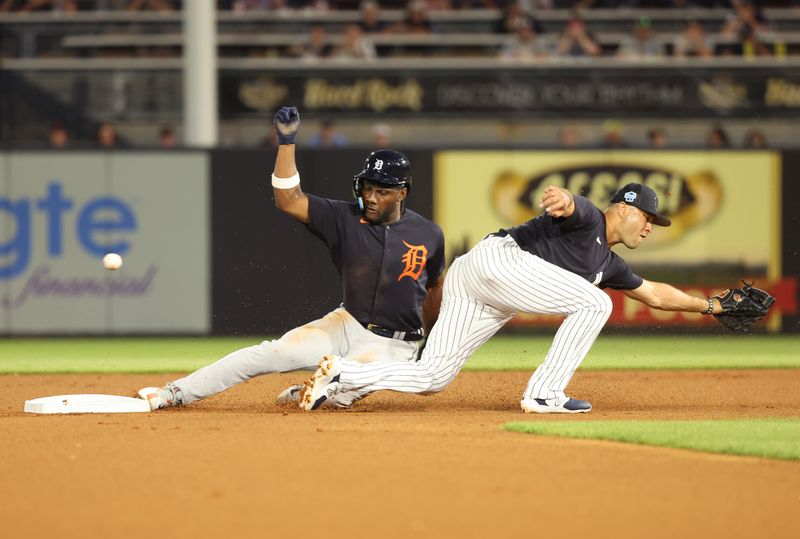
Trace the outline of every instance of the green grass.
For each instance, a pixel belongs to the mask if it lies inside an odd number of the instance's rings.
[[[507,430],[539,435],[600,440],[686,449],[708,452],[792,460],[800,460],[800,418],[783,419],[712,420],[694,421],[582,421],[511,422],[503,426]]]
[[[17,338],[0,339],[0,373],[24,373],[117,372],[140,373],[188,372],[210,363],[232,351],[259,342],[259,338],[198,338],[43,338],[39,339]],[[622,336],[600,336],[581,369],[678,369],[709,368],[800,368],[800,336],[749,335],[724,337],[699,335],[662,337]],[[543,359],[552,340],[550,336],[497,336],[484,345],[466,365],[466,370],[533,370]]]
[[[142,373],[189,372],[208,364],[234,350],[257,343],[260,339],[198,337],[194,338],[120,338],[54,339],[0,339],[0,373]]]
[[[642,336],[606,336],[600,335],[580,369],[698,369],[721,368],[800,368],[800,336],[766,335],[745,335],[715,336],[695,335],[662,337]],[[468,363],[468,367],[481,370],[527,370],[533,368],[543,360],[552,341],[550,337],[529,337],[507,336],[492,339],[483,346]]]

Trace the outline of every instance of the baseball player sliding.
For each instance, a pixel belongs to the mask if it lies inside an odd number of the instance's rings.
[[[653,225],[670,226],[670,220],[658,212],[658,201],[654,190],[639,184],[628,184],[613,195],[609,206],[603,213],[585,198],[553,186],[546,187],[539,205],[545,213],[516,227],[490,234],[467,253],[455,260],[445,279],[441,312],[418,363],[397,363],[390,365],[362,364],[334,355],[327,356],[306,385],[300,403],[301,408],[312,411],[341,392],[388,390],[410,393],[431,393],[441,391],[453,380],[468,358],[518,312],[564,315],[564,319],[543,362],[532,375],[522,396],[521,407],[524,412],[553,413],[578,413],[591,411],[591,403],[566,396],[565,390],[573,374],[584,359],[612,311],[612,302],[602,288],[620,289],[628,296],[659,310],[696,312],[710,314],[725,311],[718,296],[705,298],[689,295],[667,284],[648,281],[633,273],[625,262],[609,248],[620,243],[633,250],[652,233]]]
[[[325,355],[332,354],[357,364],[363,362],[407,363],[416,360],[420,343],[436,320],[439,311],[444,263],[444,238],[441,230],[436,224],[405,207],[405,201],[412,184],[411,166],[405,155],[393,150],[378,150],[368,155],[363,169],[353,178],[354,203],[325,199],[302,192],[295,160],[295,141],[300,122],[296,107],[282,107],[274,118],[279,145],[272,181],[276,207],[306,225],[309,231],[324,242],[341,277],[343,304],[322,318],[292,330],[279,339],[234,351],[216,362],[161,388],[144,388],[137,393],[148,402],[152,410],[188,403],[211,396],[258,375],[302,369],[314,369]],[[367,394],[369,389],[342,390],[328,402],[336,407],[346,407]],[[286,388],[278,397],[278,403],[298,401],[301,385]]]

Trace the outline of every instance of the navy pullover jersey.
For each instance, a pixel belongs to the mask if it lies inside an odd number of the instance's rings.
[[[574,196],[575,209],[569,218],[554,218],[544,214],[506,231],[522,249],[538,256],[548,262],[579,275],[602,288],[625,289],[635,289],[642,285],[643,279],[632,272],[626,262],[620,257],[610,250],[607,242],[605,220],[602,212],[584,197]]]
[[[413,331],[422,327],[421,306],[427,294],[427,284],[436,282],[444,270],[444,236],[438,225],[407,208],[398,221],[387,225],[373,225],[365,220],[356,204],[322,198],[307,194],[309,201],[309,230],[326,244],[341,278],[343,290],[343,307],[362,324],[370,323],[396,331]]]

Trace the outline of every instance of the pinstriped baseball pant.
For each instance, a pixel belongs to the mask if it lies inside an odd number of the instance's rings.
[[[565,317],[542,364],[538,367],[528,382],[523,398],[563,399],[565,388],[605,324],[611,312],[612,304],[608,295],[578,275],[562,269],[522,250],[510,236],[502,237],[489,236],[454,262],[445,279],[440,315],[428,338],[427,345],[419,362],[377,365],[341,361],[340,382],[343,390],[391,390],[410,393],[431,393],[443,390],[455,377],[470,356],[518,312],[545,314],[561,314]]]

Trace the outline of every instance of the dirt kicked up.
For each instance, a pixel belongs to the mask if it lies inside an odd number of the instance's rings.
[[[303,380],[303,374],[265,376],[186,408],[143,414],[32,415],[21,412],[26,398],[85,392],[131,395],[140,387],[162,383],[178,376],[108,375],[0,376],[0,467],[2,536],[11,538],[96,537],[130,538],[177,537],[496,537],[500,536],[657,537],[800,537],[800,462],[725,456],[681,450],[532,436],[502,431],[504,422],[565,420],[565,416],[522,415],[517,404],[529,372],[465,372],[445,392],[428,398],[387,393],[370,396],[350,411],[307,413],[273,404],[274,397],[285,385]],[[654,371],[578,371],[567,393],[593,402],[594,412],[570,417],[577,421],[601,419],[708,419],[800,416],[800,370]]]

